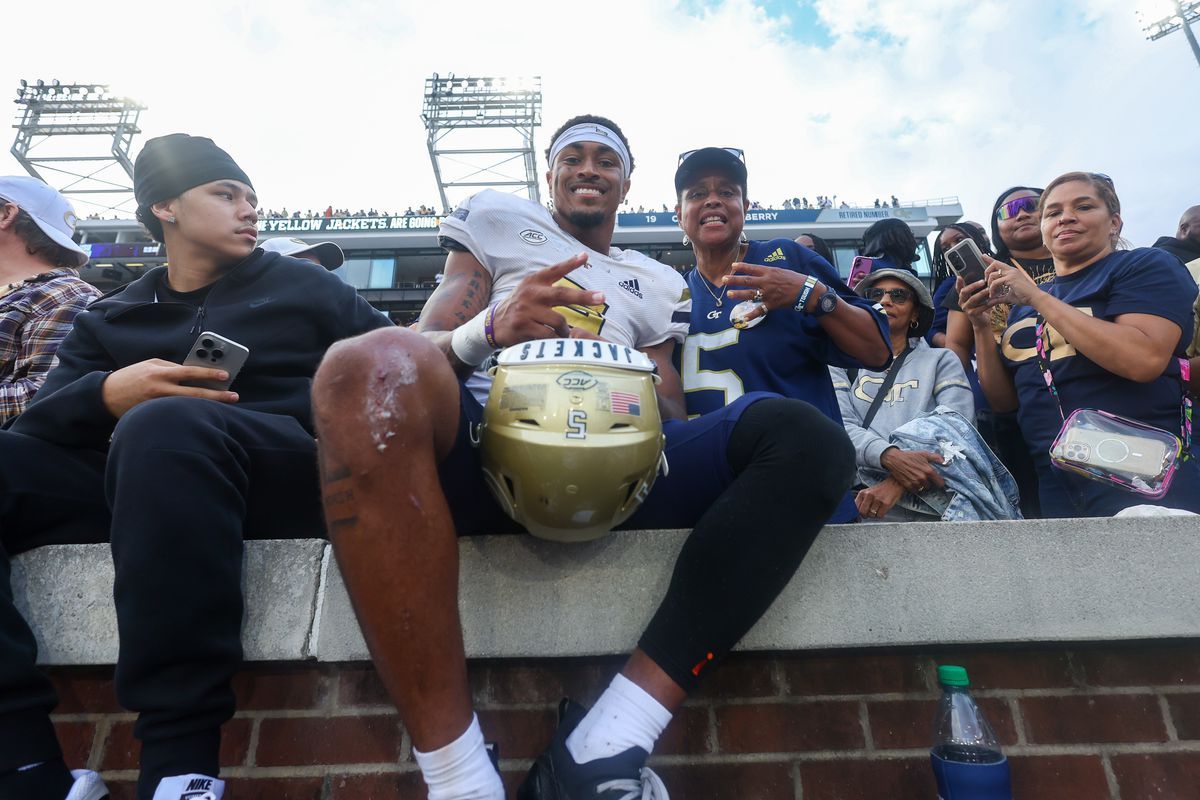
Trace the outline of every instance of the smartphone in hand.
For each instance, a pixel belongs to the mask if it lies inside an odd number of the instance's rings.
[[[208,380],[187,382],[185,385],[195,386],[227,392],[248,358],[249,348],[213,332],[205,331],[200,334],[183,362],[183,366],[198,366],[224,370],[229,378],[225,381]]]
[[[973,240],[966,238],[946,251],[945,256],[947,264],[954,273],[963,279],[965,285],[969,285],[978,281],[983,280],[986,267],[980,250]]]

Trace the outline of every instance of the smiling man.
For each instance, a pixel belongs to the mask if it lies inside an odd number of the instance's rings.
[[[570,120],[554,134],[547,155],[553,212],[526,200],[485,190],[464,203],[442,224],[442,243],[448,250],[444,281],[424,308],[420,330],[376,331],[332,348],[317,374],[314,396],[328,527],[366,642],[412,738],[415,754],[433,800],[500,800],[505,794],[471,704],[457,604],[458,536],[520,531],[489,493],[472,436],[491,388],[491,377],[478,368],[500,347],[554,337],[598,338],[641,351],[658,369],[657,395],[670,468],[623,527],[640,529],[691,528],[665,597],[624,667],[590,711],[564,701],[558,731],[517,794],[523,800],[605,800],[668,797],[662,782],[643,765],[681,701],[761,616],[792,576],[809,542],[854,478],[854,452],[844,431],[807,403],[752,393],[721,410],[686,422],[681,386],[672,358],[688,327],[690,298],[681,275],[637,252],[611,248],[612,233],[634,164],[626,139],[614,122],[591,115]],[[550,448],[550,469],[577,475],[582,488],[617,479],[602,467],[603,454],[568,435]]]

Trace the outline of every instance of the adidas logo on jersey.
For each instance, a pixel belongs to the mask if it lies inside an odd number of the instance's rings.
[[[787,260],[781,248],[776,248],[773,252],[764,259],[765,264],[781,260]]]
[[[640,289],[639,283],[637,279],[630,279],[628,280],[620,281],[618,285],[640,299],[644,299],[643,293]]]

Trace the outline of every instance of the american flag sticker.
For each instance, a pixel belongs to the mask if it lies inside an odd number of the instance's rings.
[[[611,409],[612,413],[629,415],[634,416],[640,416],[640,398],[638,394],[627,392],[612,391],[610,394],[611,400]]]

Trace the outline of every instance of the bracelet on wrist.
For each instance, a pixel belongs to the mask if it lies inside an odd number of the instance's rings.
[[[494,318],[499,302],[494,302],[487,307],[484,317],[484,335],[487,342],[495,351],[501,348],[495,338],[494,323]]]
[[[814,288],[818,282],[816,277],[812,275],[808,275],[794,307],[795,311],[805,312],[807,303],[811,295]]]

